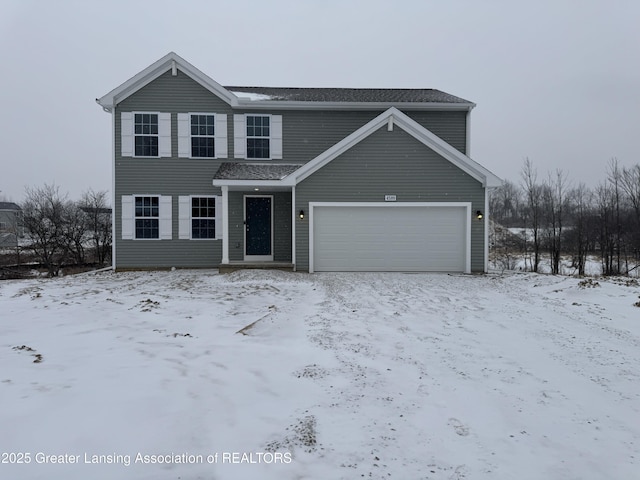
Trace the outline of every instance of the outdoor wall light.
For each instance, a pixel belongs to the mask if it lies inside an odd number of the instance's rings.
[[[304,219],[305,214],[304,210],[300,210],[299,214],[299,218],[302,220]]]
[[[482,220],[483,219],[483,215],[482,211],[478,210],[476,212],[476,216],[478,220]]]

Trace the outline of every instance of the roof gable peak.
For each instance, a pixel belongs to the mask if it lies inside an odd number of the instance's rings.
[[[163,74],[170,70],[175,75],[178,69],[185,74],[231,105],[237,105],[237,97],[207,75],[174,52],[170,52],[158,60],[96,101],[106,111],[111,112],[116,105]]]

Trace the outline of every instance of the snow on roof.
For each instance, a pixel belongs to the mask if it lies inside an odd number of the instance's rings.
[[[247,92],[231,91],[231,93],[238,97],[243,99],[247,99],[251,101],[255,101],[270,100],[274,98],[269,95],[259,93],[251,92]]]

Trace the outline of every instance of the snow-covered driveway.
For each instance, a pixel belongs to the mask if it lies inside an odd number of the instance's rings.
[[[417,479],[634,479],[640,470],[640,311],[635,304],[640,293],[637,280],[592,280],[526,274],[477,276],[422,274],[297,274],[251,270],[222,276],[211,270],[90,274],[53,280],[7,281],[0,284],[0,478],[131,479],[343,479],[372,478]]]

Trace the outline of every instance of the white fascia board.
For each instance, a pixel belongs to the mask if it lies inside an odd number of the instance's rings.
[[[224,187],[222,186],[233,187],[258,188],[262,187],[267,188],[269,187],[274,188],[281,188],[290,187],[294,185],[292,182],[286,182],[286,178],[282,180],[239,180],[217,179],[213,179],[212,183],[214,187]]]
[[[235,107],[240,108],[248,108],[277,110],[297,110],[301,109],[306,110],[385,110],[392,107],[401,108],[404,110],[437,110],[460,111],[468,111],[477,106],[473,103],[431,103],[427,102],[423,103],[411,102],[400,103],[378,102],[318,102],[263,100],[261,101],[239,98]]]
[[[128,80],[102,97],[95,101],[107,111],[111,111],[115,105],[134,93],[160,76],[173,68],[174,66],[198,83],[233,106],[237,105],[237,97],[223,87],[205,74],[175,53],[171,52],[166,55]]]

